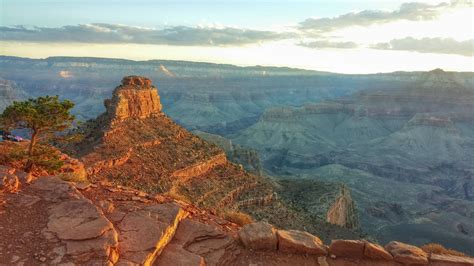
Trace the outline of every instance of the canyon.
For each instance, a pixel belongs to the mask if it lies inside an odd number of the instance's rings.
[[[255,148],[262,157],[263,163],[272,175],[277,176],[344,183],[351,189],[361,220],[361,227],[381,240],[397,238],[411,243],[422,244],[427,238],[471,253],[474,245],[472,241],[474,205],[472,200],[473,174],[472,167],[474,116],[474,90],[458,79],[451,73],[436,70],[425,74],[423,80],[409,87],[397,89],[377,89],[358,92],[350,98],[328,101],[297,107],[283,107],[267,110],[257,123],[230,137],[235,143]]]
[[[329,207],[337,198],[330,198],[317,215],[309,216],[304,209],[295,209],[288,207],[284,197],[279,199],[277,186],[272,179],[247,172],[245,168],[228,160],[225,151],[214,144],[205,141],[175,123],[162,112],[158,91],[146,77],[128,76],[122,79],[122,84],[116,87],[111,98],[104,101],[106,112],[82,125],[75,131],[85,137],[81,141],[63,148],[73,156],[80,158],[85,165],[90,180],[97,182],[106,180],[114,184],[131,187],[150,193],[160,193],[194,204],[198,207],[212,210],[223,216],[242,213],[259,220],[264,219],[278,226],[299,229],[305,229],[313,233],[323,235],[325,239],[347,236],[357,236],[356,226],[345,226],[345,218],[357,216],[353,214],[345,214],[352,209],[342,207],[340,211],[332,214],[335,219],[326,219]],[[326,192],[320,189],[316,194]],[[350,191],[346,195],[350,200]]]
[[[2,56],[0,60],[0,76],[15,85],[14,91],[22,91],[26,97],[57,93],[78,103],[74,111],[80,120],[92,119],[109,110],[102,102],[112,93],[117,81],[129,74],[145,75],[158,82],[161,108],[151,102],[147,106],[158,109],[140,118],[141,110],[136,109],[137,119],[112,119],[104,114],[93,122],[85,122],[92,132],[73,156],[104,165],[98,167],[88,166],[92,179],[111,178],[115,183],[151,192],[176,194],[198,203],[199,207],[208,208],[230,202],[241,211],[259,219],[269,219],[278,208],[287,209],[292,218],[273,218],[270,223],[282,227],[308,231],[319,236],[325,241],[335,238],[334,233],[343,229],[326,221],[339,221],[327,212],[335,214],[344,209],[345,222],[335,222],[352,228],[342,236],[366,234],[382,243],[397,239],[417,246],[434,241],[472,255],[473,212],[473,190],[472,151],[474,135],[473,124],[473,93],[474,81],[472,73],[448,72],[438,69],[427,72],[400,72],[365,75],[349,75],[285,68],[249,67],[163,60],[137,61],[114,59],[57,57],[42,59],[30,59]],[[172,174],[192,166],[206,170],[205,162],[209,162],[210,170],[195,177],[172,183]],[[155,157],[159,158],[157,163],[140,170],[129,166],[151,161]],[[225,153],[228,161],[216,166],[209,160]],[[184,146],[197,147],[191,152],[178,146],[182,137]],[[310,221],[318,226],[304,228],[296,226]],[[194,139],[187,130],[178,129],[178,124],[201,137]],[[341,196],[344,186],[350,193],[350,199]],[[144,130],[136,136],[130,133],[139,128]],[[264,203],[265,211],[261,206],[248,203]],[[216,180],[226,175],[232,178]],[[68,71],[67,78],[60,72]],[[293,194],[305,199],[293,198]],[[165,149],[160,154],[158,147]]]

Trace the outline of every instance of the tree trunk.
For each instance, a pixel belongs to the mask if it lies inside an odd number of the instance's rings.
[[[35,145],[37,140],[37,134],[38,134],[37,130],[33,130],[30,142],[28,148],[28,159],[25,165],[25,172],[29,173],[30,172],[33,170],[34,163],[32,159],[34,148]]]

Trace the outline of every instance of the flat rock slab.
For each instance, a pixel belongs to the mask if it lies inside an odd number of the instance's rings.
[[[449,255],[431,254],[429,260],[429,265],[438,266],[470,266],[474,265],[474,258],[464,257],[455,256]]]
[[[54,264],[68,263],[79,264],[85,264],[83,263],[102,265],[110,263],[115,263],[117,259],[118,235],[113,225],[104,215],[102,211],[89,200],[84,197],[71,183],[62,180],[56,177],[41,177],[32,182],[30,187],[37,195],[41,197],[41,202],[47,206],[48,218],[47,226],[43,230],[44,237],[51,243],[55,243],[56,247],[55,250],[61,250],[54,260]]]
[[[329,247],[329,252],[337,257],[348,258],[364,258],[364,250],[365,244],[363,241],[359,240],[343,240],[337,239],[339,240],[332,240],[332,241]]]
[[[283,252],[297,254],[303,254],[322,255],[322,256],[327,254],[327,247],[323,245],[322,241],[317,237],[306,232],[294,230],[277,230],[278,242],[278,249]]]
[[[246,247],[253,250],[277,250],[277,244],[278,242],[275,228],[271,225],[265,222],[254,223],[248,224],[242,227],[238,234],[241,240]]]
[[[90,239],[77,241],[78,240],[72,240],[66,241],[66,255],[76,258],[80,258],[80,260],[84,262],[88,262],[94,259],[100,262],[109,261],[114,262],[118,259],[116,252],[116,250],[118,243],[118,235],[116,231],[111,228],[99,237]]]
[[[100,237],[105,232],[113,228],[112,223],[107,219],[105,217],[99,209],[88,200],[84,199],[73,199],[56,205],[51,208],[50,219],[48,223],[48,230],[54,233],[62,240],[82,240]]]
[[[319,265],[324,266],[402,266],[403,264],[398,263],[394,261],[382,260],[363,259],[345,258],[338,258],[334,259],[329,257],[318,257],[322,260],[319,261]]]
[[[166,248],[163,252],[155,262],[154,265],[160,266],[161,265],[185,266],[205,266],[206,264],[203,257],[190,252],[184,249],[181,245],[175,244],[168,244]]]
[[[84,198],[82,194],[70,183],[64,181],[57,177],[53,176],[48,176],[42,177],[36,180],[31,184],[31,188],[42,192],[41,194],[43,198],[48,201],[58,202],[63,200],[78,199]]]
[[[395,261],[400,263],[407,264],[419,264],[423,265],[428,264],[427,254],[418,247],[395,241],[393,241],[385,246],[385,249],[391,253]]]
[[[165,204],[158,204],[149,206],[139,210],[127,213],[117,227],[120,231],[119,244],[121,254],[120,258],[131,262],[143,265],[150,265],[156,258],[166,245],[171,241],[180,220],[184,218],[186,214],[179,206],[173,203],[167,203]]]
[[[185,219],[180,224],[172,242],[170,243],[182,246],[185,250],[204,258],[206,265],[225,265],[236,258],[239,252],[239,247],[233,237],[223,232],[218,228],[214,226],[202,223],[189,219]],[[167,247],[163,252],[164,255],[167,251]]]

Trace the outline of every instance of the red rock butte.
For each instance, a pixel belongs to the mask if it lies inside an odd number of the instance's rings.
[[[152,85],[152,81],[146,77],[134,76],[127,76],[122,79],[122,84],[115,89],[113,93],[112,99],[105,100],[105,106],[107,110],[107,114],[110,119],[121,121],[127,118],[146,118],[161,112],[162,107],[156,87]]]

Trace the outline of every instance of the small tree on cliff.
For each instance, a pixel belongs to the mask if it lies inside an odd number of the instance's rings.
[[[54,150],[47,145],[42,145],[59,137],[57,133],[69,128],[74,120],[74,116],[70,114],[70,110],[73,108],[74,104],[68,100],[60,101],[58,96],[46,96],[14,103],[6,108],[0,116],[0,120],[3,127],[11,129],[26,129],[30,130],[31,137],[26,154],[27,159],[25,166],[25,171],[30,172],[38,161],[39,156],[43,158],[42,162],[47,165],[53,167],[59,163],[54,161]],[[51,155],[49,158],[43,155]]]

